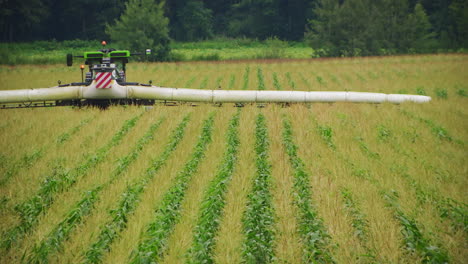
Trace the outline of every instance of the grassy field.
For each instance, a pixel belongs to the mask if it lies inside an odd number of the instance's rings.
[[[252,39],[222,39],[207,40],[196,42],[171,42],[170,46],[171,51],[167,60],[172,61],[215,61],[228,60],[251,59],[292,58],[310,58],[318,55],[304,42],[289,42],[276,39],[270,39],[263,41]],[[0,64],[9,65],[38,64],[50,64],[65,63],[66,54],[81,55],[86,51],[94,51],[102,49],[101,41],[70,40],[72,41],[39,41],[28,43],[0,43],[0,57],[2,57]],[[128,47],[123,47],[113,43],[109,43],[108,48],[123,49],[128,49]]]
[[[238,109],[231,104],[215,107],[210,104],[143,107],[111,107],[107,110],[69,108],[17,109],[0,110],[0,263],[99,263],[147,263],[151,260],[163,263],[266,263],[466,263],[468,259],[468,151],[468,57],[457,55],[430,55],[371,58],[304,60],[259,60],[255,61],[134,64],[128,66],[128,80],[170,87],[185,87],[201,89],[247,89],[327,91],[357,91],[423,94],[434,98],[428,104],[331,104],[246,106]],[[59,79],[64,83],[80,80],[79,68],[59,65],[26,65],[22,66],[0,66],[0,90],[54,86]]]

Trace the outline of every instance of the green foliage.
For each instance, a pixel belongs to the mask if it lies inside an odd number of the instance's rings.
[[[112,40],[117,42],[122,46],[124,46],[133,51],[137,51],[142,52],[148,48],[152,49],[152,55],[148,58],[152,61],[159,60],[168,60],[170,51],[169,38],[168,20],[164,15],[164,1],[157,3],[153,0],[128,0],[125,11],[114,25],[106,25],[106,32]]]
[[[46,178],[39,188],[38,192],[26,201],[16,205],[15,208],[20,215],[20,223],[6,232],[2,237],[1,248],[10,249],[13,243],[22,238],[24,234],[30,231],[37,223],[39,218],[54,202],[56,195],[65,191],[74,185],[79,178],[84,176],[90,170],[106,158],[111,148],[119,144],[127,133],[135,126],[142,114],[140,114],[135,117],[124,122],[122,127],[110,140],[107,144],[100,148],[95,153],[91,155],[82,163],[72,170],[66,170],[60,167],[54,170],[50,176]]]
[[[191,41],[203,39],[208,39],[213,36],[212,27],[212,11],[204,6],[203,1],[193,0],[188,0],[180,9],[176,10],[176,15],[177,19],[173,26],[173,32],[172,32],[176,39],[184,41]]]
[[[330,238],[315,207],[313,206],[310,180],[310,176],[306,171],[304,163],[297,155],[298,146],[294,142],[291,122],[284,117],[283,124],[283,131],[282,138],[283,144],[289,157],[290,164],[294,170],[294,187],[293,192],[294,202],[299,210],[298,222],[299,224],[298,230],[305,248],[303,259],[304,263],[335,263],[329,251],[328,246],[330,242]]]
[[[461,96],[462,97],[468,97],[468,94],[465,89],[464,89],[461,88],[457,90],[457,95]]]
[[[236,76],[233,74],[231,74],[230,81],[229,80],[228,90],[232,90],[234,87],[236,79]]]
[[[395,190],[391,190],[386,192],[382,192],[382,196],[386,202],[387,206],[393,209],[395,213],[395,218],[399,221],[403,228],[401,232],[403,236],[406,249],[411,252],[417,252],[423,256],[423,263],[449,263],[449,256],[445,250],[434,245],[431,245],[429,239],[425,238],[419,228],[416,221],[410,217],[405,214],[400,207],[398,200],[398,194]]]
[[[154,261],[158,262],[165,250],[169,236],[180,217],[180,207],[185,195],[186,190],[191,177],[197,170],[200,163],[203,159],[207,148],[212,139],[212,133],[214,121],[214,112],[203,123],[202,132],[189,160],[184,166],[182,170],[178,172],[173,185],[164,195],[154,215],[153,220],[148,226],[143,236],[143,239],[132,253],[130,263],[148,263]]]
[[[318,125],[317,128],[317,132],[318,130],[319,134],[328,146],[333,149],[336,149],[336,147],[334,143],[333,142],[333,131],[331,127],[324,125]]]
[[[227,132],[226,143],[227,148],[222,161],[214,178],[208,187],[205,192],[200,211],[197,224],[194,230],[194,237],[192,246],[189,251],[191,258],[189,262],[194,263],[214,263],[213,256],[213,249],[215,245],[215,237],[219,228],[220,220],[225,203],[225,195],[237,162],[238,150],[240,143],[238,134],[239,126],[240,110],[236,115],[232,118]]]
[[[263,68],[259,67],[257,69],[258,86],[258,90],[263,90],[267,89],[265,87],[264,79],[262,71],[262,69]]]
[[[247,207],[244,212],[242,222],[245,235],[245,239],[243,243],[242,250],[243,261],[247,263],[269,263],[273,261],[274,257],[274,240],[275,236],[274,225],[274,209],[272,203],[272,197],[270,192],[271,180],[271,165],[269,161],[269,143],[265,116],[260,113],[256,119],[255,139],[256,167],[256,174],[253,183],[252,189],[248,196]]]
[[[278,79],[277,74],[275,71],[273,74],[273,83],[276,89],[278,90],[282,90],[281,84],[280,84]]]
[[[408,12],[409,7],[407,0],[386,1],[356,0],[339,1],[335,0],[318,0],[314,10],[315,18],[310,21],[305,37],[311,46],[319,51],[324,50],[318,55],[345,56],[353,56],[390,54],[400,52],[406,52],[418,50],[422,51],[429,38],[433,37],[430,33],[431,25],[422,5],[417,4],[413,12]]]
[[[359,136],[354,138],[358,143],[362,152],[366,154],[369,157],[375,159],[380,159],[380,155],[376,152],[371,151],[368,146],[365,142],[363,138]]]
[[[267,39],[264,42],[267,47],[267,48],[262,51],[262,53],[258,54],[257,57],[259,59],[273,59],[282,58],[286,57],[286,50],[289,46],[287,42],[281,40],[276,37],[272,38],[271,37]]]
[[[387,127],[383,125],[379,125],[377,128],[378,133],[377,138],[381,141],[388,142],[388,140],[392,138],[392,134],[391,130]]]
[[[245,69],[245,71],[243,77],[243,82],[244,80],[242,88],[244,90],[248,90],[250,70],[250,66],[247,66]]]
[[[362,212],[351,191],[345,188],[341,189],[341,193],[346,210],[348,211],[352,218],[351,223],[352,221],[352,226],[355,230],[355,234],[361,242],[365,243],[368,238],[368,222],[365,215]]]
[[[122,195],[117,208],[110,210],[110,215],[112,220],[102,226],[101,231],[94,243],[88,249],[85,254],[86,259],[85,263],[101,263],[104,252],[110,248],[112,243],[127,226],[127,220],[137,207],[140,201],[140,197],[146,186],[166,162],[184,136],[185,129],[190,119],[190,115],[186,115],[173,132],[168,143],[160,155],[152,161],[151,165],[146,171],[144,178],[138,182],[129,186]],[[154,131],[152,127],[142,138],[132,154],[129,155],[121,161],[117,171],[122,172],[124,168],[128,167],[128,162],[124,162],[131,158],[136,159],[136,155],[141,151],[143,146],[152,138]]]
[[[458,143],[462,141],[456,140],[454,140],[447,130],[443,127],[442,126],[437,124],[431,120],[419,117],[410,112],[403,110],[402,109],[402,113],[409,117],[424,123],[430,128],[434,135],[436,135],[438,139],[449,141],[449,142],[454,141]]]
[[[296,89],[296,85],[292,77],[291,78],[291,74],[290,72],[286,72],[286,77],[288,81],[289,85],[292,90],[295,90]]]
[[[443,99],[447,99],[448,97],[448,93],[446,89],[436,89],[435,92],[437,97]]]
[[[93,118],[87,118],[79,123],[78,125],[72,128],[68,131],[60,135],[56,140],[57,144],[60,145],[64,144],[66,142],[74,135],[84,126],[88,124],[92,119]]]
[[[425,90],[424,87],[417,87],[416,89],[416,93],[419,95],[427,95]]]
[[[80,201],[78,202],[77,206],[70,211],[66,216],[39,244],[34,246],[32,253],[27,262],[30,263],[48,263],[48,258],[49,254],[60,250],[62,244],[78,224],[82,222],[84,217],[86,217],[92,210],[95,203],[98,199],[98,194],[101,189],[101,186],[85,193],[85,197]]]

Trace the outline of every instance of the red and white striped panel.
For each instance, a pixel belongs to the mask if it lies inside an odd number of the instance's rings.
[[[96,75],[96,88],[102,88],[100,89],[107,88],[111,88],[111,80],[112,82],[111,74],[112,76],[111,72],[97,72]]]

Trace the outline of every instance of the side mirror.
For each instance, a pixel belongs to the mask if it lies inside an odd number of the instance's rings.
[[[66,56],[67,66],[72,66],[73,61],[73,57],[72,54],[67,54]]]

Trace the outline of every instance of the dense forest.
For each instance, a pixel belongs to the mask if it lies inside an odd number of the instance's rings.
[[[468,48],[468,0],[254,0],[67,0],[1,0],[0,5],[0,42],[22,42],[40,40],[102,39],[118,35],[122,38],[132,38],[121,30],[129,29],[128,24],[132,24],[131,31],[137,31],[151,25],[145,21],[155,19],[159,21],[154,24],[169,39],[180,41],[193,41],[210,39],[217,37],[266,39],[273,37],[289,41],[306,41],[315,49],[321,49],[325,55],[364,55],[398,51],[407,52],[412,49],[425,50]],[[127,13],[127,26],[118,27],[118,21],[122,22],[124,13]],[[156,42],[167,41],[165,37],[158,36]]]

